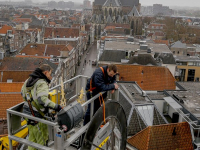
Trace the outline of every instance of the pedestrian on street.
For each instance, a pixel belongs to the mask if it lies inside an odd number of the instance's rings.
[[[118,89],[118,86],[116,82],[116,78],[117,68],[115,65],[111,64],[110,65],[101,67],[96,69],[92,76],[91,77],[87,82],[85,90],[87,91],[86,96],[87,96],[87,100],[91,99],[93,97],[99,93],[104,91],[108,91],[112,90],[111,94],[112,93],[114,93],[114,90]],[[89,103],[84,119],[84,125],[86,125],[90,120],[90,105]],[[98,110],[101,105],[100,104],[99,98],[98,98],[94,100],[94,115],[97,110]],[[103,98],[104,100],[107,96],[107,92],[103,94]]]
[[[49,65],[45,64],[44,64],[37,68],[35,70],[25,82],[22,87],[22,88],[21,92],[24,100],[25,101],[23,107],[23,113],[44,119],[45,114],[47,114],[49,108],[53,109],[58,112],[62,109],[60,105],[56,104],[50,100],[49,100],[48,96],[49,90],[49,86],[48,86],[51,81],[52,77],[52,75],[51,77],[52,69]],[[46,146],[47,145],[48,137],[48,129],[47,125],[42,123],[31,120],[26,118],[27,122],[27,126],[29,131],[29,141]],[[38,150],[34,148],[29,146],[27,150]]]

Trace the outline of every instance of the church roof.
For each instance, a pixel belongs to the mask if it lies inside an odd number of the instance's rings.
[[[140,15],[136,7],[135,8],[135,4],[132,9],[128,15],[129,16],[133,16],[140,17]]]
[[[103,6],[108,6],[117,7],[121,6],[120,2],[117,0],[107,0],[104,4]]]
[[[113,22],[111,17],[110,14],[107,18],[107,23],[112,23]]]
[[[117,17],[117,23],[123,23],[122,17],[119,15]]]
[[[125,23],[129,22],[128,16],[126,15],[124,15],[123,18],[123,22],[127,22]]]
[[[133,7],[134,5],[137,6],[139,5],[139,0],[118,0],[121,5],[124,6],[129,6]],[[104,5],[107,0],[95,0],[94,3],[94,5]]]

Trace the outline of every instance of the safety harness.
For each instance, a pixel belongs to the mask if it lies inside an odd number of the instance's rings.
[[[104,123],[106,123],[105,118],[105,104],[102,93],[100,93],[99,99],[100,105],[100,107],[102,102],[103,106],[103,119]],[[89,92],[90,92],[92,98],[92,91],[96,89],[96,87],[92,87],[92,77],[90,80],[90,89],[86,91]],[[102,70],[104,77],[105,80],[105,75],[103,67],[100,67],[101,71]]]
[[[31,92],[31,89],[30,89],[26,91],[26,94],[25,99],[28,103],[32,116],[36,117],[32,106],[34,106],[43,118],[46,119],[44,116],[46,115],[40,110],[40,109],[33,99]],[[43,136],[42,135],[42,133],[37,121],[36,121],[29,119],[28,118],[27,125],[29,125],[36,126],[42,137],[43,142],[45,143],[43,144],[47,146],[47,143],[45,141]]]
[[[86,91],[92,93],[92,91],[96,89],[96,87],[92,87],[92,77],[90,80],[90,89]],[[102,70],[104,77],[105,80],[105,75],[103,67],[100,67],[101,71]]]

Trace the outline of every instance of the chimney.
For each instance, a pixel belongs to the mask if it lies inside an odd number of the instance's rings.
[[[52,29],[52,38],[54,38],[54,26]]]

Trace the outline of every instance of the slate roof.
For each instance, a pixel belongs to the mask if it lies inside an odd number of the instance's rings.
[[[157,59],[161,59],[163,64],[176,64],[175,58],[174,58],[172,53],[157,53],[153,56]]]
[[[111,5],[113,7],[119,7],[120,5],[119,1],[117,0],[106,0],[106,2],[102,5],[107,7]]]
[[[165,150],[169,149],[173,150],[178,149],[182,149],[193,150],[192,138],[189,124],[186,122],[181,122],[183,123],[170,124],[154,126],[150,126],[147,128],[138,133],[127,140],[128,144],[129,144],[136,148],[140,150],[150,150],[161,149]]]
[[[157,64],[153,57],[151,55],[147,54],[138,54],[138,56],[135,56],[131,57],[128,63],[129,64],[136,64],[134,63],[141,65],[149,65],[149,64],[157,66]]]
[[[96,5],[102,5],[107,1],[105,0],[95,0],[94,3]]]
[[[42,24],[43,20],[41,20],[37,19],[34,15],[22,15],[21,18],[31,18],[32,22],[28,25],[33,26],[42,26]]]
[[[118,68],[119,78],[120,81],[136,81],[139,86],[144,90],[151,90],[162,91],[166,89],[175,90],[176,86],[175,84],[175,80],[168,68],[164,67],[152,66],[142,66],[134,65],[120,64],[122,65],[116,64],[117,68]]]
[[[110,15],[108,15],[107,19],[107,23],[112,23],[113,21]]]
[[[4,118],[3,119],[7,118],[6,109],[7,109],[20,103],[23,102],[23,99],[20,93],[16,94],[1,94],[0,92],[0,118]]]
[[[119,0],[119,2],[120,2],[122,6],[129,6],[133,7],[134,5],[137,6],[139,5],[139,0]],[[107,1],[105,0],[95,0],[94,3],[94,5],[102,5]]]
[[[133,135],[139,132],[147,127],[150,122],[154,125],[165,124],[167,123],[164,118],[159,112],[152,102],[151,101],[147,101],[145,97],[143,95],[142,97],[142,92],[141,90],[135,82],[124,82],[118,81],[119,89],[119,102],[122,106],[124,108],[128,123],[128,128],[127,126],[128,132],[128,136]],[[148,112],[148,117],[146,116],[145,112],[141,111],[140,107],[144,107],[147,108]],[[149,109],[146,107],[144,106],[147,106],[148,103]],[[150,118],[149,120],[148,118],[149,116]],[[138,105],[141,104],[140,106]]]
[[[178,41],[174,43],[171,45],[171,48],[181,48],[186,49],[187,48],[185,43],[180,42],[182,41]]]
[[[47,38],[52,37],[53,33],[55,38],[56,37],[59,36],[61,38],[66,37],[64,38],[69,38],[69,37],[73,38],[75,37],[79,37],[79,29],[77,28],[56,28],[46,27],[45,29],[44,38]]]
[[[128,16],[132,16],[139,17],[141,16],[138,11],[136,7],[135,8],[135,4],[132,9],[129,13]]]
[[[117,62],[121,62],[121,59],[125,59],[126,55],[126,52],[125,51],[115,50],[117,51],[109,50],[104,50],[99,60],[100,61],[106,61]]]
[[[133,7],[134,5],[137,6],[139,5],[139,0],[120,0],[123,7],[124,6],[129,6]]]
[[[117,23],[122,23],[123,21],[121,16],[119,14],[117,17]]]

